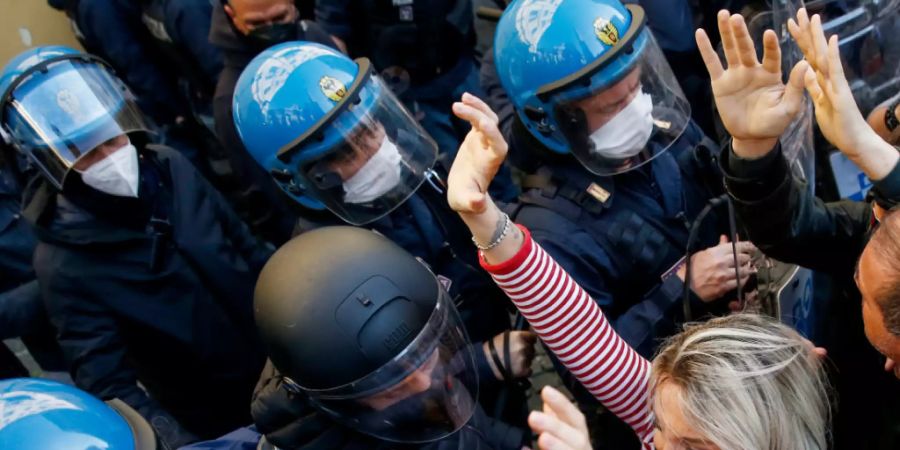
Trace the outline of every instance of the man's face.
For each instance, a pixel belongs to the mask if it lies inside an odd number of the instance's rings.
[[[884,266],[879,260],[877,253],[872,250],[871,246],[867,246],[860,259],[855,278],[857,285],[862,296],[862,304],[865,333],[871,344],[882,354],[894,361],[900,361],[900,337],[893,335],[886,327],[882,309],[879,303],[879,298],[883,293],[884,285],[883,280],[891,279]],[[895,368],[894,372],[900,379],[900,372]]]
[[[328,163],[329,169],[340,175],[342,181],[346,181],[352,177],[377,153],[386,137],[385,129],[380,123],[376,122],[371,126],[367,127],[363,127],[357,131],[348,139],[349,145],[349,149],[335,156],[333,160]]]
[[[440,359],[440,353],[436,349],[426,362],[408,376],[395,385],[383,391],[363,399],[362,402],[376,411],[381,411],[390,407],[410,397],[426,391],[432,386],[432,375],[436,366]]]
[[[292,0],[230,0],[224,7],[226,12],[238,30],[246,36],[256,28],[271,24],[294,22],[298,18],[299,12]]]
[[[83,172],[100,161],[119,150],[125,147],[129,141],[126,135],[122,134],[104,142],[87,153],[77,160],[73,166],[76,171]]]
[[[607,123],[628,105],[637,95],[640,91],[640,81],[641,71],[638,67],[620,81],[608,88],[590,97],[575,102],[574,105],[584,111],[587,120],[588,132],[592,133]]]

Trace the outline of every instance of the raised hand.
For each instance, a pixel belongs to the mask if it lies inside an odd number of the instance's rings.
[[[804,61],[799,63],[792,69],[787,86],[782,82],[781,53],[775,33],[771,30],[766,31],[763,38],[764,52],[762,63],[757,58],[755,48],[743,17],[739,14],[731,15],[726,9],[718,12],[718,24],[727,65],[725,70],[704,29],[698,29],[696,33],[697,43],[710,76],[716,104],[724,125],[733,138],[734,151],[741,157],[758,158],[771,151],[777,140],[785,131],[801,108],[803,99],[803,75],[808,67]]]
[[[893,148],[877,135],[864,118],[855,101],[841,64],[837,35],[833,35],[830,40],[826,40],[820,16],[815,14],[810,20],[805,9],[800,9],[797,14],[797,20],[792,19],[788,20],[788,29],[803,53],[810,66],[804,74],[804,82],[815,107],[815,114],[819,127],[826,139],[830,142],[861,168],[872,180],[878,180],[887,175],[897,162],[898,154]]]
[[[584,415],[564,396],[559,391],[547,385],[541,392],[541,396],[544,403],[543,412],[534,411],[529,415],[528,422],[534,433],[539,435],[538,445],[541,450],[592,450],[589,435]]]
[[[459,118],[470,122],[472,128],[461,145],[455,159],[448,178],[448,200],[452,208],[461,214],[475,214],[484,212],[487,205],[487,188],[505,159],[508,147],[498,127],[498,117],[482,100],[466,92],[462,97],[462,101],[453,104],[453,111]]]

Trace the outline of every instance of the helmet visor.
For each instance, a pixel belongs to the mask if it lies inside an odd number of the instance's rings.
[[[667,62],[651,33],[645,33],[639,39],[646,40],[640,48],[641,53],[632,67],[624,71],[622,77],[587,96],[581,94],[559,102],[555,112],[557,121],[576,158],[589,170],[598,175],[613,175],[637,168],[668,150],[684,131],[690,119],[690,106]]]
[[[469,421],[477,403],[478,385],[473,352],[460,317],[445,291],[441,289],[441,294],[427,324],[409,346],[396,357],[376,371],[359,380],[340,387],[326,390],[308,390],[298,386],[321,408],[349,427],[387,441],[409,443],[429,442],[441,439],[457,431]]]
[[[62,185],[64,177],[76,160],[106,141],[129,132],[149,129],[136,105],[133,96],[123,83],[110,72],[105,65],[94,60],[74,57],[52,62],[43,70],[33,71],[20,80],[3,105],[5,116],[3,125],[13,142],[22,151],[28,154],[58,187]]]
[[[368,85],[360,89],[360,102],[348,108],[327,125],[343,139],[327,151],[301,162],[298,172],[311,193],[330,210],[351,224],[359,225],[371,222],[387,214],[406,200],[421,184],[436,160],[437,145],[410,115],[395,96],[383,84],[377,76],[372,75]]]

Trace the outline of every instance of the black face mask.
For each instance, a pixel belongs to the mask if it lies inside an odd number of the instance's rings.
[[[262,44],[269,46],[297,39],[298,33],[298,20],[290,22],[268,24],[253,28],[248,34],[249,37]]]

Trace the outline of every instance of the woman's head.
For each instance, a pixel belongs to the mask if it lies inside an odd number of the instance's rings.
[[[795,331],[771,319],[754,315],[741,314],[711,320],[702,324],[688,326],[683,332],[669,340],[654,360],[651,378],[652,400],[657,422],[655,438],[656,448],[662,450],[692,449],[703,450],[807,450],[827,448],[827,432],[830,415],[825,378],[820,360],[809,343]]]

